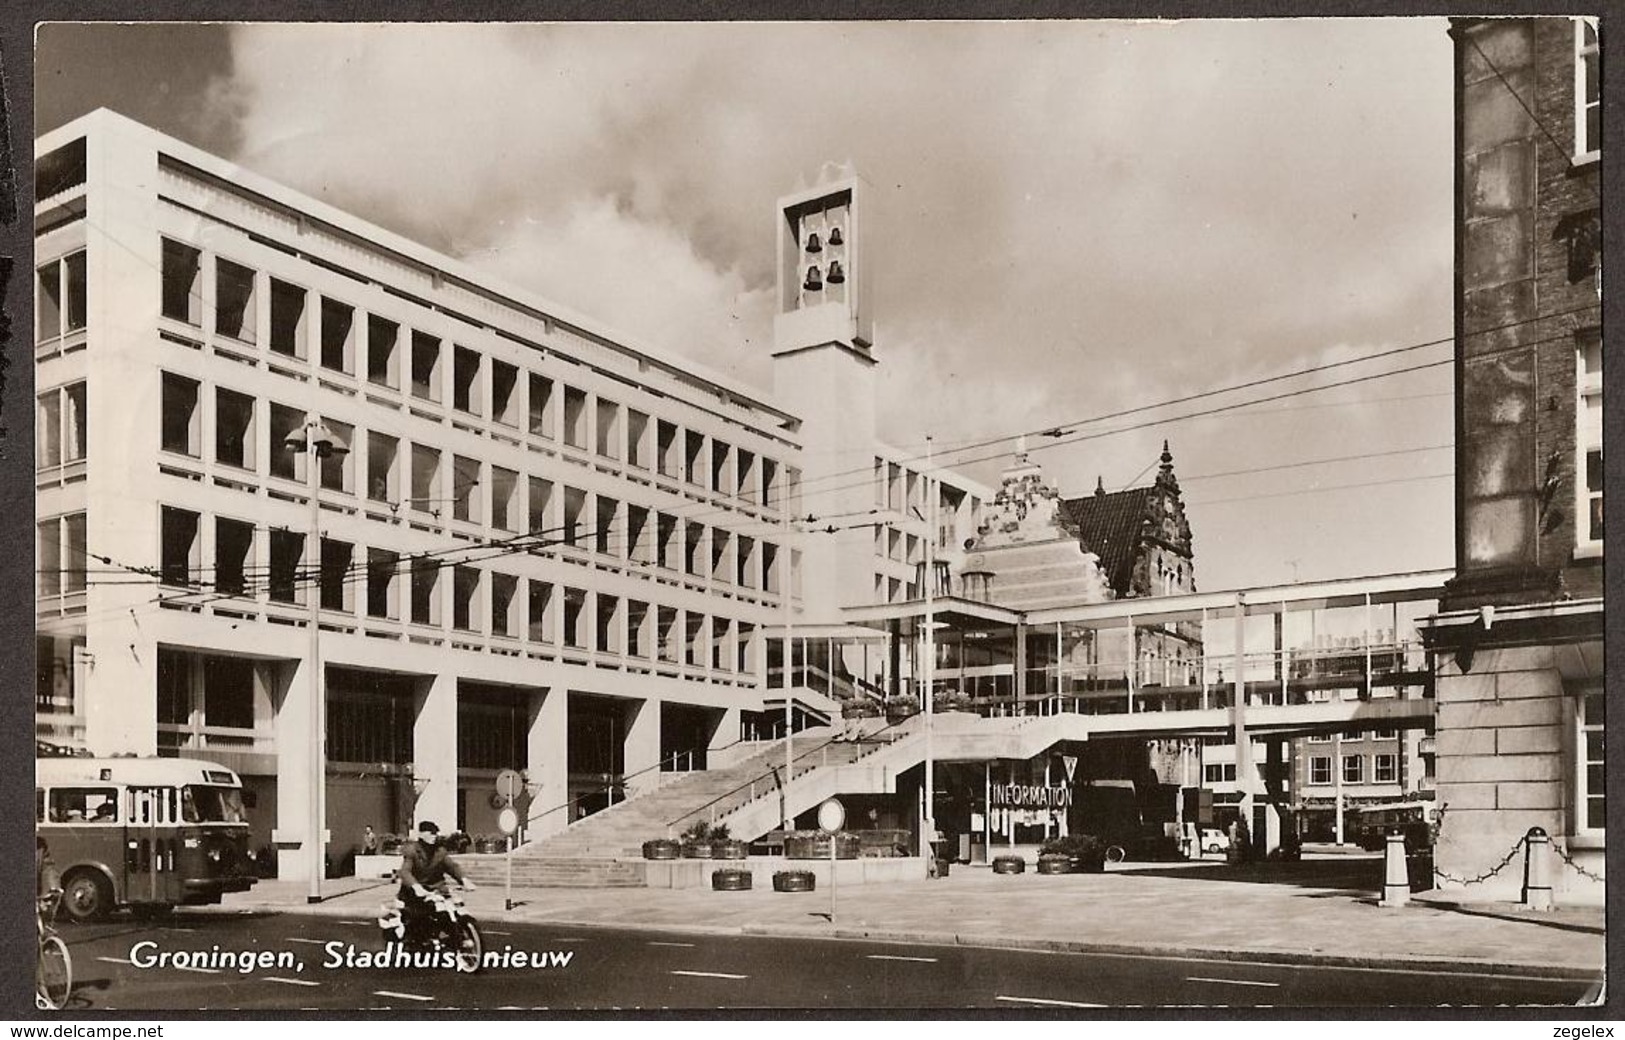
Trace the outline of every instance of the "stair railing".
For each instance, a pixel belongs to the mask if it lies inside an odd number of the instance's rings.
[[[663,771],[665,766],[686,758],[692,768],[693,757],[699,749],[688,749],[661,759],[654,764],[632,773],[622,775],[618,779],[581,793],[564,802],[528,815],[523,824],[527,832],[531,824],[561,810],[571,809],[586,799],[624,787],[628,781],[652,772]],[[728,744],[705,748],[707,753],[725,750],[742,743],[754,742],[742,737]],[[624,797],[619,803],[611,801],[611,805],[622,804],[661,789],[657,784],[646,793]],[[577,819],[573,817],[566,822],[569,827],[592,817],[588,816]],[[695,771],[691,768],[683,774],[688,775]]]
[[[814,758],[827,764],[829,745],[837,743],[858,745],[858,753],[853,762],[866,756],[863,745],[870,744],[878,745],[874,750],[890,745],[910,734],[899,729],[917,718],[917,714],[889,723],[866,736],[846,741],[837,736],[828,738],[796,755],[789,761],[793,771],[795,763]],[[675,834],[679,824],[704,816],[710,809],[709,816],[713,821],[717,815],[714,807],[742,792],[748,792],[747,804],[758,799],[756,784],[772,778],[773,784],[768,790],[783,789],[787,782],[779,776],[780,765],[776,764],[707,802],[665,824],[668,837]],[[798,778],[818,768],[816,763],[794,775],[791,780]]]

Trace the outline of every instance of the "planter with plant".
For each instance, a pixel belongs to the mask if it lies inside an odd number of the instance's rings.
[[[642,843],[642,857],[649,860],[674,860],[680,858],[682,846],[680,842],[674,839],[655,839]]]
[[[816,886],[815,876],[811,871],[801,870],[783,870],[774,872],[772,879],[772,884],[774,892],[806,892],[813,891]]]
[[[750,890],[752,886],[752,874],[748,869],[734,868],[721,868],[713,871],[711,877],[713,891],[741,891]]]
[[[842,706],[842,717],[846,719],[857,719],[879,717],[882,713],[882,709],[879,703],[866,697],[856,697],[845,702]]]
[[[710,839],[711,825],[707,821],[696,821],[681,833],[681,858],[711,859],[713,853]]]
[[[829,860],[831,851],[831,838],[820,831],[796,831],[785,836],[785,855],[786,859],[809,860]],[[861,842],[857,834],[842,831],[833,837],[836,859],[858,859],[860,854]]]
[[[992,865],[992,869],[995,874],[1015,874],[1024,873],[1026,869],[1026,860],[1020,855],[1001,855],[994,858]]]
[[[741,860],[748,857],[748,843],[741,840],[731,838],[729,825],[725,824],[716,824],[709,828],[707,838],[711,846],[711,858],[721,860]]]
[[[1107,846],[1098,836],[1084,834],[1049,839],[1040,846],[1038,872],[1047,874],[1064,873],[1102,873],[1107,857]]]
[[[899,721],[916,714],[920,711],[920,699],[912,694],[903,694],[886,700],[885,711],[888,720]]]

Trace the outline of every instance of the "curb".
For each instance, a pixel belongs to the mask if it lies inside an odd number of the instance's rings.
[[[591,920],[533,915],[494,907],[472,910],[482,919],[493,922],[542,924],[575,928],[705,935],[832,939],[1016,950],[1038,952],[1130,956],[1406,971],[1428,971],[1443,974],[1504,974],[1572,981],[1590,981],[1602,978],[1604,967],[1581,967],[1470,958],[1454,959],[1403,954],[1381,956],[1340,954],[1272,949],[1177,946],[1149,943],[1110,943],[935,932],[898,931],[875,928],[822,928],[793,925],[715,925]],[[336,917],[371,917],[371,908],[321,904],[263,904],[240,909],[247,912],[277,912]]]

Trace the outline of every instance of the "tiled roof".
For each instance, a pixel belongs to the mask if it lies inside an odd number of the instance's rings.
[[[1134,567],[1141,540],[1142,523],[1148,515],[1148,502],[1155,489],[1151,486],[1064,500],[1064,506],[1079,527],[1084,548],[1098,555],[1101,567],[1111,588],[1120,599],[1129,595]]]

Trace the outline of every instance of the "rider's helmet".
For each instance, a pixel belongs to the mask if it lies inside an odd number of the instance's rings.
[[[433,821],[425,820],[418,824],[418,840],[426,844],[435,844],[439,838],[439,828]]]

